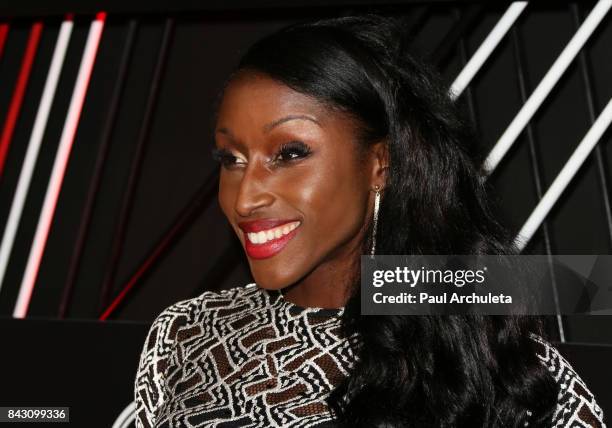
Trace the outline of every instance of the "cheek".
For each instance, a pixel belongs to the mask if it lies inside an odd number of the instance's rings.
[[[222,211],[227,218],[231,218],[231,212],[233,208],[235,197],[237,190],[238,183],[234,183],[232,179],[228,178],[222,171],[219,178],[218,199],[219,205]]]
[[[364,190],[363,178],[360,172],[350,167],[351,163],[346,163],[342,165],[322,165],[316,169],[316,173],[297,181],[292,181],[299,196],[299,206],[303,208],[304,214],[309,230],[309,234],[316,242],[334,241],[329,244],[343,242],[355,236],[363,225],[367,208],[367,194]]]

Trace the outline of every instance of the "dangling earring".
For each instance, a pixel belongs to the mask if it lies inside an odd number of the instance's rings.
[[[380,202],[380,186],[375,184],[374,189],[376,191],[374,209],[373,219],[372,234],[372,238],[371,257],[373,257],[375,253],[376,241],[376,236],[378,217]]]

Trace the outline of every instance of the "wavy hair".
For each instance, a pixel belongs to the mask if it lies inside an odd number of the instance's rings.
[[[448,95],[448,89],[438,74],[409,54],[401,22],[396,19],[365,15],[324,20],[287,27],[258,41],[244,55],[234,73],[253,71],[262,73],[357,119],[361,148],[385,139],[389,152],[388,178],[381,200],[377,238],[377,254],[513,254],[517,252],[507,231],[494,217],[489,206],[481,165],[483,159],[471,127]],[[349,337],[356,332],[360,339],[355,349],[357,360],[349,376],[330,393],[328,403],[341,427],[523,427],[529,415],[530,427],[550,426],[559,387],[538,360],[530,333],[543,334],[542,321],[535,317],[465,315],[429,316],[360,316],[359,272],[354,273],[352,293],[342,317],[343,332]],[[370,221],[362,253],[367,255],[372,225]]]

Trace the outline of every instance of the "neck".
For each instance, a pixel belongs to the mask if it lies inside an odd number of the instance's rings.
[[[284,299],[298,306],[305,307],[315,307],[333,309],[338,309],[344,307],[351,294],[352,287],[356,278],[354,273],[359,272],[360,254],[360,250],[356,256],[344,258],[342,262],[337,262],[338,258],[334,258],[332,262],[322,263],[305,278],[282,289],[281,293]]]

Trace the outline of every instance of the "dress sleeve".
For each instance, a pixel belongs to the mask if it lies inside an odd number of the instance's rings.
[[[603,418],[603,412],[585,383],[569,363],[554,346],[539,337],[537,341],[542,345],[537,355],[560,386],[556,409],[553,416],[552,427],[559,428],[581,427],[600,428],[606,428]]]
[[[135,422],[136,428],[150,428],[154,427],[160,408],[168,399],[166,387],[166,376],[170,354],[172,350],[171,326],[173,317],[170,310],[166,309],[155,319],[148,332],[140,357],[134,388],[136,407],[136,412]]]

